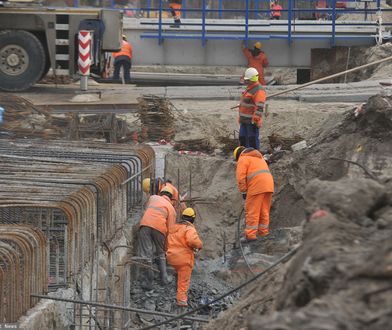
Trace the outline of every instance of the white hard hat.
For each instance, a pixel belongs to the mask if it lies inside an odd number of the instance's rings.
[[[256,69],[252,67],[251,67],[247,69],[246,70],[244,76],[244,80],[249,80],[253,77],[258,75],[259,74],[257,70],[258,69]]]

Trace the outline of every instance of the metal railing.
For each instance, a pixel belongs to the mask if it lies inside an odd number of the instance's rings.
[[[320,6],[321,1],[282,0],[278,2],[282,5],[281,20],[270,20],[271,16],[270,0],[199,0],[198,7],[189,7],[190,1],[183,0],[181,9],[178,9],[184,19],[190,18],[181,24],[182,29],[170,29],[172,22],[168,1],[160,0],[131,1],[124,5],[124,1],[86,1],[76,0],[72,2],[76,7],[84,4],[93,3],[97,6],[106,6],[110,8],[123,10],[126,16],[143,18],[142,23],[155,31],[142,33],[141,38],[149,38],[158,39],[160,45],[165,38],[174,39],[192,39],[201,40],[204,46],[208,40],[250,40],[287,39],[288,44],[297,39],[308,39],[329,40],[331,45],[335,45],[336,40],[362,38],[366,39],[373,38],[381,28],[379,15],[392,10],[387,8],[381,8],[381,0],[357,1],[346,1],[328,0],[324,1],[325,9]],[[362,28],[362,33],[355,33],[346,30],[351,27]],[[383,26],[392,26],[392,22],[383,22]],[[358,20],[357,14],[363,15],[363,20]],[[131,2],[141,6],[128,6]],[[343,15],[347,16],[345,20],[338,19]],[[235,21],[226,21],[220,19],[235,19]],[[348,7],[354,3],[354,7]]]

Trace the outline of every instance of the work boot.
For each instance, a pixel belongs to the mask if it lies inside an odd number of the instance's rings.
[[[242,244],[247,243],[252,243],[257,241],[257,238],[251,239],[245,238],[247,237],[243,237],[239,239],[241,240],[240,241]]]
[[[168,284],[172,281],[172,277],[167,274],[166,260],[165,257],[162,257],[158,259],[158,266],[160,273],[162,284],[166,285]]]
[[[175,19],[174,22],[174,24],[169,26],[172,28],[180,28],[181,22],[181,20],[179,19]]]
[[[177,300],[176,305],[179,307],[188,307],[188,305],[187,300]]]

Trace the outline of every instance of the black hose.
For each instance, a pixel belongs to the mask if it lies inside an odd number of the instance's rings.
[[[187,316],[203,309],[208,306],[217,302],[248,285],[279,264],[289,257],[295,254],[300,247],[299,245],[291,250],[266,269],[240,285],[208,303],[201,305],[194,309],[167,320],[141,329],[142,330],[146,330],[154,328],[183,318]]]
[[[239,217],[237,221],[237,228],[238,240],[242,255],[245,262],[247,266],[252,274],[252,275],[256,275],[256,274],[252,269],[245,256],[245,255],[242,244],[240,234],[240,224],[242,217],[242,216],[244,212],[244,208],[243,207]]]

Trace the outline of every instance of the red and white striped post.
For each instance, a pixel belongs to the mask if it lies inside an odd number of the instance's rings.
[[[78,37],[79,43],[79,56],[78,60],[79,72],[81,76],[80,83],[80,87],[82,91],[87,91],[88,87],[88,78],[90,74],[91,56],[91,49],[92,33],[89,31],[81,30]]]

